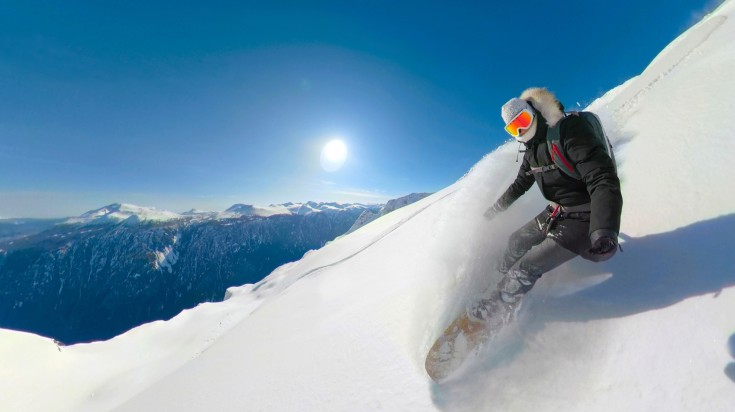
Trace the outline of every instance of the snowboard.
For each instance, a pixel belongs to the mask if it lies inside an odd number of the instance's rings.
[[[473,353],[477,352],[480,347],[489,342],[506,326],[514,319],[521,304],[508,304],[501,301],[499,293],[495,292],[490,298],[481,300],[455,318],[439,337],[428,352],[425,363],[425,368],[431,379],[438,383],[443,382],[457,371]]]

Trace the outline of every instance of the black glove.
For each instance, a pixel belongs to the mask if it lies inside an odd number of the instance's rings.
[[[497,203],[492,206],[486,210],[483,216],[488,220],[492,220],[496,215],[502,211],[498,206]]]
[[[590,238],[592,246],[588,252],[593,257],[595,261],[604,261],[609,259],[614,256],[618,249],[617,234],[608,230],[597,230],[591,234]]]

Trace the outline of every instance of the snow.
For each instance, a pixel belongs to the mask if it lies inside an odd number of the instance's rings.
[[[243,216],[251,216],[268,217],[278,215],[303,215],[328,211],[344,211],[354,209],[366,209],[367,206],[360,204],[345,204],[316,202],[298,203],[289,202],[284,204],[273,204],[266,206],[262,206],[238,203],[232,206],[223,212],[202,212],[194,210],[184,213],[184,215],[198,217],[220,219],[235,218]]]
[[[284,214],[288,215],[292,213],[284,206],[280,205],[271,205],[266,207],[241,204],[236,204],[229,208],[225,213],[230,213],[239,216],[258,216],[267,217],[275,215]]]
[[[143,207],[130,204],[120,203],[116,203],[98,209],[87,212],[78,217],[68,219],[62,224],[95,224],[99,223],[128,221],[132,223],[136,223],[142,221],[166,221],[183,218],[182,216],[176,213],[164,210],[159,210],[153,207]]]
[[[135,224],[146,221],[162,222],[185,218],[192,218],[196,220],[223,219],[238,218],[244,216],[268,217],[278,215],[288,215],[297,214],[302,215],[327,211],[338,211],[354,209],[366,209],[366,205],[358,204],[348,204],[308,202],[306,203],[289,203],[278,205],[261,206],[245,204],[236,204],[221,212],[214,212],[202,211],[194,209],[180,214],[164,210],[160,210],[153,207],[145,207],[122,203],[111,204],[85,213],[80,216],[67,219],[61,224],[98,224],[111,222],[116,223],[123,222],[131,224]]]
[[[163,251],[154,251],[156,259],[154,263],[154,268],[158,270],[166,269],[168,273],[172,273],[173,269],[173,265],[175,265],[178,260],[178,253],[174,250],[173,246],[166,246]],[[174,243],[176,243],[176,239],[174,239]]]
[[[456,184],[383,217],[275,271],[260,283],[230,289],[224,302],[203,304],[168,321],[146,324],[106,342],[58,347],[48,338],[0,329],[0,408],[4,411],[200,411],[223,410],[274,411],[509,411],[730,411],[735,403],[735,241],[735,193],[730,189],[735,173],[730,157],[735,154],[735,129],[730,118],[735,108],[735,85],[728,74],[735,72],[735,2],[729,0],[667,47],[644,72],[595,101],[590,108],[601,116],[615,147],[625,199],[622,232],[624,252],[602,265],[576,260],[544,276],[527,298],[521,315],[502,348],[480,354],[462,375],[442,385],[433,384],[422,368],[426,352],[446,324],[485,287],[498,280],[491,270],[510,233],[540,210],[545,202],[535,188],[504,214],[488,223],[481,214],[505,189],[517,173],[516,144],[506,144],[484,158]]]

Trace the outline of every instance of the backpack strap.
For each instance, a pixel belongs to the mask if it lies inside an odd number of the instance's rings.
[[[565,174],[577,180],[581,180],[581,176],[577,171],[564,153],[560,133],[561,124],[564,119],[563,117],[554,127],[549,127],[547,133],[547,144],[550,156],[555,166]]]
[[[525,176],[531,176],[535,174],[542,173],[558,169],[559,167],[555,164],[550,164],[552,165],[548,165],[540,167],[532,167],[529,171],[525,173]]]

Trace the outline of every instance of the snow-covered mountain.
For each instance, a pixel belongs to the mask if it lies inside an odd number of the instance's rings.
[[[735,106],[735,1],[729,0],[665,48],[643,73],[601,97],[588,108],[601,116],[615,147],[625,202],[621,237],[625,251],[602,265],[576,260],[544,276],[529,295],[504,352],[480,354],[464,374],[442,385],[433,384],[423,369],[425,353],[446,324],[486,286],[498,281],[491,269],[511,232],[542,209],[544,201],[535,188],[498,219],[487,223],[481,214],[505,189],[517,173],[516,144],[507,144],[482,159],[459,182],[420,201],[385,216],[275,271],[258,283],[229,289],[227,301],[201,305],[168,321],[144,325],[106,342],[58,348],[49,338],[0,329],[0,405],[4,411],[206,411],[217,410],[282,411],[731,411],[735,402],[733,339],[735,332],[735,193],[730,188],[735,177],[731,159],[735,154],[735,126],[729,117]]]
[[[295,203],[289,202],[289,203],[265,206],[258,206],[246,204],[235,204],[224,212],[227,214],[242,216],[263,216],[265,217],[284,214],[291,215],[304,215],[323,212],[337,212],[349,210],[372,210],[380,208],[383,205],[346,204],[330,202],[317,202]]]
[[[168,319],[185,309],[201,303],[222,300],[227,287],[258,281],[278,266],[301,258],[305,252],[319,248],[347,231],[361,212],[374,206],[308,203],[309,213],[300,205],[289,204],[296,212],[292,213],[284,206],[273,206],[270,211],[281,209],[286,213],[265,213],[237,205],[222,213],[194,213],[180,214],[124,204],[114,204],[84,214],[78,218],[68,219],[58,225],[49,224],[36,231],[23,220],[23,230],[7,226],[7,232],[15,235],[0,242],[0,327],[29,331],[70,343],[107,339],[138,325],[158,319]]]
[[[63,223],[68,224],[97,224],[111,222],[118,222],[129,220],[131,224],[144,221],[151,221],[162,222],[181,218],[182,216],[176,213],[151,207],[143,207],[130,204],[120,203],[115,203],[98,209],[87,212],[78,217],[70,218]]]
[[[273,204],[266,206],[262,206],[247,204],[236,204],[222,212],[210,212],[193,209],[181,214],[165,210],[161,210],[154,207],[146,207],[123,203],[114,203],[85,213],[79,216],[65,219],[62,223],[67,224],[92,224],[117,223],[128,220],[128,223],[151,222],[162,222],[186,218],[213,219],[225,219],[246,216],[268,217],[276,215],[303,215],[321,212],[336,212],[348,210],[370,210],[381,207],[383,205],[368,205],[349,203],[345,204],[330,202],[316,202],[296,203],[291,202],[283,204]]]
[[[230,213],[245,216],[264,216],[264,217],[276,215],[288,215],[292,214],[290,210],[281,205],[273,205],[266,207],[261,207],[252,205],[240,204],[236,204],[226,210],[226,213]]]
[[[375,220],[380,217],[406,206],[414,203],[432,194],[430,193],[414,193],[398,198],[389,200],[385,205],[379,208],[375,208],[364,210],[357,220],[349,230],[348,233],[352,232]]]

